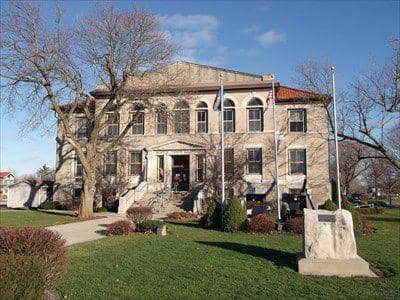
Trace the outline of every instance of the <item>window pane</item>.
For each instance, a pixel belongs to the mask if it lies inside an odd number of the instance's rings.
[[[161,113],[158,113],[157,116],[157,134],[166,134],[167,132],[167,120],[165,115]]]
[[[202,182],[204,181],[205,169],[205,156],[203,155],[198,155],[197,158],[197,181]]]
[[[262,149],[260,148],[254,148],[252,149],[248,149],[248,172],[251,174],[262,174]]]
[[[290,170],[291,174],[306,174],[306,150],[302,149],[298,150],[290,150],[289,154],[290,162]]]
[[[83,118],[78,118],[77,121],[77,138],[86,138],[88,135],[88,124],[87,119]]]
[[[227,132],[233,132],[235,131],[234,122],[234,115],[235,111],[232,109],[228,109],[230,110],[224,110],[224,131]]]
[[[130,159],[130,174],[133,175],[140,175],[142,170],[142,163],[141,152],[137,151],[133,152],[131,152]]]
[[[190,122],[189,111],[187,110],[176,110],[174,116],[175,114],[175,132],[178,133],[189,133],[189,120]]]
[[[290,131],[293,132],[305,132],[305,110],[301,109],[297,110],[291,110],[290,113]]]
[[[132,116],[133,120],[132,130],[132,134],[144,134],[144,114],[142,113],[137,113]]]
[[[197,132],[204,133],[208,132],[207,131],[207,111],[197,111]]]
[[[108,153],[106,157],[106,174],[109,175],[116,175],[117,173],[117,151],[112,151]]]
[[[158,181],[163,182],[164,180],[164,156],[161,155],[157,157],[158,159],[158,177],[157,175]]]
[[[224,165],[225,175],[228,176],[233,176],[234,172],[234,150],[231,148],[227,148],[229,149],[224,149],[224,157],[225,167]]]

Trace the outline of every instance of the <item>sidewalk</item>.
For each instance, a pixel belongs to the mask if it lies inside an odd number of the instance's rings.
[[[125,219],[125,217],[114,214],[112,215],[107,214],[105,218],[90,220],[89,221],[77,222],[59,225],[47,227],[45,228],[55,231],[59,233],[63,236],[66,241],[66,245],[69,246],[75,244],[82,243],[99,239],[105,237],[107,225],[117,221]]]

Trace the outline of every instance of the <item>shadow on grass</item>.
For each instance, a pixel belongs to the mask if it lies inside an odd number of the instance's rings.
[[[209,246],[217,247],[233,251],[244,254],[250,255],[268,260],[275,264],[277,266],[283,267],[287,267],[297,271],[297,259],[296,254],[288,252],[257,246],[237,243],[227,242],[219,242],[201,241],[197,241],[197,243]]]
[[[198,222],[194,221],[179,221],[167,220],[166,222],[173,225],[189,227],[194,228],[202,228],[202,227]]]
[[[53,210],[35,209],[31,209],[31,211],[36,211],[36,212],[45,214],[54,215],[67,216],[74,217],[78,217],[78,212],[68,211],[57,210]]]
[[[367,216],[368,220],[372,221],[387,222],[395,222],[400,223],[400,218],[392,217],[377,216],[373,215],[369,215]]]

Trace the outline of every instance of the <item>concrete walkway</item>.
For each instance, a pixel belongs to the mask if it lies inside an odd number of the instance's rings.
[[[66,241],[66,245],[69,246],[75,244],[82,243],[95,240],[102,238],[106,236],[106,229],[108,225],[116,221],[124,220],[126,216],[122,216],[114,214],[106,214],[104,218],[91,220],[87,221],[70,223],[66,224],[47,227],[49,229],[55,231],[59,233],[63,236]]]

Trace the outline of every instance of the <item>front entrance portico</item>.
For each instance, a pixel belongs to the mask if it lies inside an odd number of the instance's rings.
[[[171,188],[182,191],[189,191],[196,183],[196,174],[197,160],[199,156],[205,155],[206,151],[206,146],[178,140],[175,140],[170,142],[152,146],[147,148],[147,179],[150,191],[160,190],[166,188]],[[163,177],[159,175],[163,173]]]

